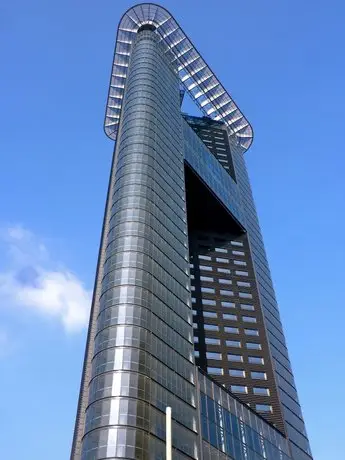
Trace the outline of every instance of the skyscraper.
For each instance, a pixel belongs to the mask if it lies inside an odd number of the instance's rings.
[[[116,141],[109,183],[91,312],[71,459],[164,459],[165,407],[172,406],[174,459],[308,460],[312,458],[301,412],[243,155],[252,143],[252,129],[245,117],[173,17],[162,7],[152,4],[140,4],[128,10],[121,19],[118,30],[105,122],[105,134]],[[181,102],[186,90],[203,113],[199,118],[181,112]]]

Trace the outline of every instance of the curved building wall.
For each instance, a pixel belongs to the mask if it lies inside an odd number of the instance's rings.
[[[138,33],[133,47],[126,87],[121,124],[114,164],[114,180],[110,196],[109,231],[105,241],[105,252],[99,310],[95,335],[88,403],[82,447],[81,459],[125,458],[152,459],[161,457],[165,448],[165,406],[171,406],[174,417],[173,436],[176,458],[197,458],[197,425],[192,321],[190,298],[188,252],[183,164],[182,129],[179,102],[178,75],[173,70],[155,33],[148,31]]]

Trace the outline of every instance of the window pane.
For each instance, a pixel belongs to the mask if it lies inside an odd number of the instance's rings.
[[[207,372],[210,374],[219,375],[223,375],[223,370],[222,368],[214,367],[207,367]]]
[[[206,337],[205,339],[205,343],[211,345],[220,345],[220,339],[212,338],[210,338]]]
[[[260,387],[254,387],[253,389],[253,393],[257,395],[269,396],[270,394],[270,392],[268,388]]]
[[[211,352],[206,352],[206,358],[209,359],[221,360],[222,358],[221,353]]]
[[[231,385],[230,389],[231,389],[232,392],[237,393],[248,393],[248,390],[246,386],[238,385]]]
[[[231,308],[235,308],[235,303],[231,302],[222,301],[221,304],[222,307]]]
[[[203,310],[203,315],[204,317],[213,318],[217,318],[217,314],[216,312],[204,311]]]
[[[224,331],[228,333],[238,334],[239,332],[239,328],[235,327],[224,327]]]
[[[255,329],[244,329],[245,334],[248,335],[255,336],[259,336],[259,331]]]
[[[241,347],[241,343],[240,341],[228,340],[227,339],[226,344],[227,346],[232,347],[240,348]]]
[[[256,323],[257,321],[255,317],[242,316],[242,320],[245,322],[252,323]]]
[[[252,364],[264,364],[264,359],[265,358],[261,357],[248,356],[248,362]]]
[[[253,371],[251,373],[251,378],[254,379],[259,379],[266,380],[267,378],[267,376],[265,372],[261,372]]]
[[[210,266],[201,265],[199,266],[200,270],[208,271],[212,271],[212,267]]]
[[[220,328],[216,325],[206,324],[204,324],[204,328],[205,330],[214,331],[218,331],[219,329]]]
[[[246,348],[249,349],[257,350],[261,350],[262,348],[261,344],[257,343],[247,342],[246,344]]]
[[[245,370],[241,369],[229,369],[229,375],[235,377],[245,377],[246,373],[245,375]]]
[[[243,356],[241,355],[232,354],[228,354],[227,356],[229,361],[238,362],[243,362]]]

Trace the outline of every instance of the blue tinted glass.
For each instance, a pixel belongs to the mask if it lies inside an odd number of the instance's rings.
[[[224,409],[223,408],[223,412],[224,426],[226,431],[231,432],[231,424],[230,413]]]
[[[203,438],[209,442],[208,426],[208,422],[206,418],[202,416],[201,418],[201,422],[202,434]]]
[[[210,423],[209,426],[209,433],[210,437],[209,441],[214,447],[218,448],[217,428],[214,423]]]
[[[232,432],[234,436],[238,439],[240,439],[240,435],[238,421],[237,417],[232,414],[231,413],[231,418]]]
[[[253,447],[252,429],[247,425],[244,425],[245,431],[245,441],[248,447],[252,449]]]
[[[256,452],[260,454],[262,454],[262,450],[260,441],[260,437],[258,433],[256,431],[252,430],[253,440],[253,447]]]
[[[242,452],[242,445],[240,441],[239,441],[235,438],[233,438],[234,444],[234,456],[236,460],[241,460],[243,459]]]
[[[201,401],[201,413],[206,416],[207,416],[207,409],[206,394],[205,396],[202,392],[200,395]]]
[[[210,422],[215,422],[215,404],[213,400],[211,398],[207,397],[207,403],[208,413],[208,417]]]

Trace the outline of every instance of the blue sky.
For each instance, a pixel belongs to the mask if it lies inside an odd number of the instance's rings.
[[[73,428],[85,341],[85,329],[94,274],[113,143],[104,136],[102,127],[116,30],[121,14],[134,3],[126,1],[61,0],[57,2],[13,0],[1,3],[0,28],[2,50],[0,136],[1,167],[0,178],[0,404],[4,441],[0,445],[0,458],[11,460],[59,460],[68,458]],[[255,133],[254,144],[246,156],[300,397],[315,460],[342,459],[345,374],[344,361],[344,165],[344,30],[345,8],[342,1],[291,0],[287,1],[250,0],[184,1],[170,0],[161,3],[172,12],[253,125]]]

